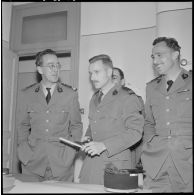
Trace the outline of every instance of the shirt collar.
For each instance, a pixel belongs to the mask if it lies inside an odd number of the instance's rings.
[[[116,85],[112,84],[110,86],[105,89],[100,89],[103,93],[103,98],[110,90],[111,89]]]
[[[43,92],[45,95],[46,96],[48,92],[47,92],[46,88],[49,88],[41,82],[42,86]],[[53,94],[56,84],[56,83],[49,87],[50,89],[51,87],[50,93],[51,91],[51,96]]]
[[[175,82],[175,81],[178,77],[182,71],[181,69],[176,75],[172,76],[172,78],[168,78],[170,79],[166,78],[166,81],[171,80],[174,82]]]

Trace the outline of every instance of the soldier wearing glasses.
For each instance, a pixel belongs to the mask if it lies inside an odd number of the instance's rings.
[[[80,106],[78,100],[78,93],[69,86],[59,82],[59,75],[61,67],[56,54],[53,50],[47,49],[36,54],[36,62],[35,62],[38,73],[41,75],[42,79],[39,83],[36,83],[24,89],[21,94],[22,102],[18,107],[17,114],[18,151],[18,156],[22,166],[22,173],[26,175],[30,175],[37,178],[41,181],[46,180],[58,180],[71,181],[73,180],[74,160],[76,153],[75,149],[63,144],[58,141],[59,136],[74,141],[80,141],[82,133],[82,125],[80,111],[79,112]]]

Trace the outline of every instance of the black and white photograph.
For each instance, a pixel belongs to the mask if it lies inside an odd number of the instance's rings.
[[[35,2],[1,1],[1,8],[1,93],[2,116],[1,125],[1,176],[2,182],[1,193],[13,194],[60,193],[66,194],[109,193],[193,193],[194,189],[193,110],[193,61],[193,1],[181,2],[129,2],[123,1],[103,2],[63,1],[59,0],[51,1],[44,0]]]

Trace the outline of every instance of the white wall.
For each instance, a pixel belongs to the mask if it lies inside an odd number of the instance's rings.
[[[2,25],[3,23],[2,28],[2,35],[3,35],[2,39],[7,42],[9,42],[10,28],[11,17],[12,3],[8,2],[2,2]]]
[[[157,5],[157,10],[158,14],[160,12],[171,10],[177,10],[181,9],[192,8],[192,2],[158,2]]]
[[[147,2],[148,3],[140,2],[94,2],[87,3],[85,2],[81,4],[81,36],[85,35],[89,35],[112,32],[123,31],[132,29],[136,29],[154,26],[156,22],[154,15],[156,7],[155,8],[155,3]]]

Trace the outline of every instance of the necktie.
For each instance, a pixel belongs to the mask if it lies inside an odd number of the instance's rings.
[[[101,101],[101,99],[103,95],[103,92],[100,90],[98,94],[98,105]]]
[[[172,80],[168,80],[167,82],[168,86],[167,90],[168,92],[171,87],[173,83],[173,81]]]
[[[50,89],[52,88],[47,88],[45,89],[49,92],[48,93],[46,97],[46,100],[47,104],[48,104],[51,98],[51,96]]]

